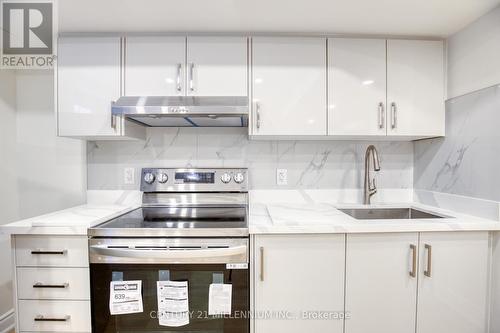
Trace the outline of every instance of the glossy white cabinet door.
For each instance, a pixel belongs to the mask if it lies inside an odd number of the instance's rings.
[[[444,135],[445,128],[444,89],[444,48],[443,41],[387,40],[387,102],[388,114],[387,121],[388,135],[435,136]]]
[[[329,127],[329,135],[386,135],[385,119],[386,115],[386,40],[374,39],[363,39],[333,38],[328,40],[329,56],[329,115],[328,119]]]
[[[396,333],[414,333],[415,329],[417,298],[417,270],[415,266],[414,277],[409,275],[413,268],[413,258],[417,259],[418,233],[406,233],[382,234],[347,234],[346,260],[346,312],[351,317],[345,321],[345,333],[360,333],[373,332]],[[415,251],[410,247],[415,245]]]
[[[187,42],[187,95],[210,96],[248,96],[247,84],[248,80],[247,76],[248,70],[248,39],[245,37],[188,37]]]
[[[169,37],[156,36],[152,37],[126,37],[125,72],[125,95],[130,96],[172,96],[185,94],[185,63],[186,37]]]
[[[314,319],[303,316],[303,312],[312,316],[322,312],[332,313],[336,312],[343,313],[344,305],[345,236],[340,234],[334,235],[255,235],[254,260],[254,276],[255,314],[261,315],[275,311],[275,315],[270,318],[255,318],[255,333],[264,333],[287,332],[291,333],[320,332],[341,333],[343,329],[343,319]],[[277,317],[276,313],[287,314],[294,317]]]
[[[111,103],[120,97],[120,37],[66,37],[59,39],[58,46],[57,77],[58,136],[74,136],[78,137],[99,136],[103,137],[121,135],[121,122],[117,121],[114,129],[111,114]]]
[[[488,272],[489,252],[489,232],[436,232],[434,233],[421,233],[420,240],[420,267],[417,320],[417,333],[453,332],[458,333],[485,333],[487,328]],[[426,275],[424,272],[430,269],[430,273]],[[426,246],[431,245],[430,253]]]
[[[261,37],[254,37],[252,43],[252,81],[253,97],[251,135],[290,135],[294,136],[309,135],[326,135],[327,130],[326,79],[327,74],[326,65],[326,39],[322,38]]]

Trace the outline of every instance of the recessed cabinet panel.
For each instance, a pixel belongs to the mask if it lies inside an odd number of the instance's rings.
[[[328,40],[329,56],[329,97],[328,118],[330,135],[386,135],[386,40],[374,39],[362,39],[334,38]]]
[[[396,333],[414,333],[415,329],[417,298],[417,279],[418,233],[403,233],[387,234],[382,233],[378,234],[347,234],[346,261],[346,312],[350,314],[350,318],[345,321],[345,333],[360,333],[373,332]]]
[[[433,233],[420,233],[420,269],[417,319],[417,333],[453,332],[458,333],[483,333],[487,331],[488,289],[488,265],[490,256],[488,232],[437,232]]]
[[[444,135],[445,120],[444,103],[444,48],[443,41],[387,40],[387,110],[388,114],[387,121],[388,135],[403,136],[437,136]]]
[[[341,333],[343,329],[343,320],[334,318],[335,314],[343,313],[344,303],[345,236],[341,234],[333,235],[263,235],[255,236],[254,259],[254,277],[255,313],[262,316],[267,313],[275,314],[269,318],[261,317],[255,319],[255,333],[264,333],[287,332],[291,333],[320,332]],[[333,316],[326,319],[317,317],[321,313]],[[283,316],[288,313],[290,317]]]
[[[186,37],[167,37],[155,36],[153,37],[126,37],[125,74],[125,95],[130,96],[167,96],[184,95],[185,91],[185,49]]]
[[[58,135],[63,136],[87,137],[92,136],[121,136],[121,122],[111,117],[111,103],[120,97],[120,37],[67,37],[59,39],[58,46],[57,79],[57,89]]]
[[[327,135],[326,74],[326,39],[322,38],[261,37],[254,37],[252,43],[252,83],[253,95],[251,135],[286,135],[299,137],[303,135]]]
[[[187,42],[187,65],[186,90],[188,95],[207,96],[248,96],[247,88],[248,56],[247,47],[248,41],[246,37],[188,37]]]

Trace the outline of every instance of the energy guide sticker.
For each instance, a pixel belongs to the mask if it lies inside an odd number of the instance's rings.
[[[109,307],[111,315],[115,315],[137,313],[143,312],[142,289],[142,281],[138,280],[134,281],[110,281],[110,292]]]

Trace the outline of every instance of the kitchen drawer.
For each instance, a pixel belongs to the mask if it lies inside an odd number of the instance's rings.
[[[19,299],[61,299],[86,300],[90,300],[90,287],[89,272],[88,268],[24,268],[17,268],[17,291]]]
[[[19,325],[20,331],[41,332],[91,332],[91,316],[90,301],[77,301],[21,300],[18,302],[19,310]],[[42,321],[44,319],[49,321]]]
[[[16,236],[15,240],[16,258],[16,266],[43,266],[66,267],[88,267],[88,242],[87,237],[79,236]]]

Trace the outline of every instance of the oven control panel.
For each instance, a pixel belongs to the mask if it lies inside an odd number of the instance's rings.
[[[143,168],[141,175],[141,191],[146,192],[248,192],[248,170],[244,168],[217,168],[211,169],[197,168],[183,169],[161,168]]]

